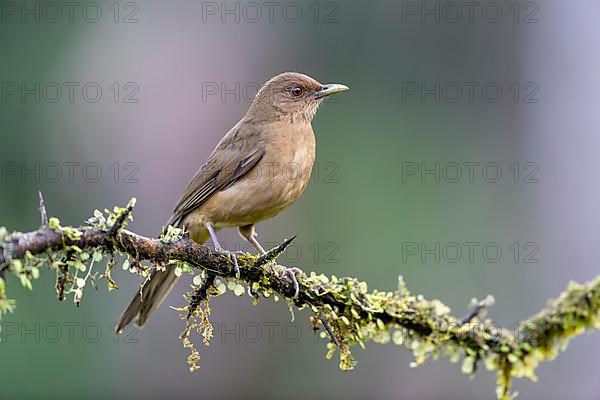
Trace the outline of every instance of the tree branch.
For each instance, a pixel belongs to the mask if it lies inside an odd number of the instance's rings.
[[[86,227],[62,227],[54,217],[37,231],[0,236],[0,271],[13,273],[25,284],[35,277],[37,268],[46,263],[52,268],[60,268],[65,273],[63,285],[70,284],[77,302],[81,298],[85,280],[76,274],[86,270],[86,262],[96,262],[103,257],[108,258],[105,276],[109,281],[115,255],[127,255],[132,261],[132,269],[144,275],[148,272],[141,262],[150,262],[149,268],[163,268],[167,265],[178,268],[205,271],[204,281],[189,298],[191,305],[185,308],[188,324],[182,337],[189,341],[189,320],[194,315],[203,317],[198,326],[204,330],[205,342],[213,334],[208,319],[208,299],[223,292],[216,280],[221,279],[245,283],[250,294],[257,299],[277,293],[297,308],[309,308],[313,315],[313,322],[322,324],[331,341],[328,345],[328,359],[339,349],[341,369],[351,369],[356,365],[349,348],[356,344],[363,346],[369,340],[381,343],[403,344],[414,352],[417,366],[429,358],[443,354],[455,362],[463,358],[462,371],[472,375],[481,361],[489,369],[498,371],[498,397],[506,399],[510,398],[509,390],[512,377],[528,377],[535,380],[534,371],[539,362],[554,358],[567,341],[587,329],[600,329],[600,278],[583,285],[573,283],[546,309],[521,323],[515,333],[504,330],[490,320],[482,320],[481,312],[493,303],[491,297],[478,303],[468,315],[462,319],[452,316],[448,307],[438,300],[426,300],[422,296],[410,294],[400,277],[396,292],[369,291],[366,283],[350,277],[339,278],[322,275],[298,273],[299,295],[295,297],[294,283],[286,273],[282,275],[272,264],[294,238],[287,240],[261,258],[246,253],[238,256],[240,275],[236,280],[234,266],[228,257],[187,239],[181,230],[170,227],[160,239],[148,238],[124,229],[133,209],[134,201],[127,206],[102,213],[96,211]],[[0,311],[12,311],[5,294],[4,281],[0,277]],[[199,356],[193,349],[192,359],[194,366]]]

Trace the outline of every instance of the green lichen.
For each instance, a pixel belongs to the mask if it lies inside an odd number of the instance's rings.
[[[542,362],[556,358],[561,350],[565,350],[570,340],[587,330],[595,330],[600,329],[600,276],[587,284],[570,283],[567,289],[556,299],[550,302],[549,307],[531,318],[523,324],[522,338],[517,338],[506,351],[501,354],[488,356],[491,369],[498,370],[498,392],[501,399],[510,399],[509,388],[513,377],[525,377],[537,382],[535,369]]]
[[[6,287],[4,279],[0,277],[0,321],[3,315],[14,312],[16,304],[16,300],[7,298],[6,293]]]

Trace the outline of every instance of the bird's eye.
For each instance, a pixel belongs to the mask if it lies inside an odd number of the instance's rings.
[[[303,90],[302,87],[298,86],[292,86],[294,87],[290,88],[290,93],[295,97],[299,97],[303,94]]]

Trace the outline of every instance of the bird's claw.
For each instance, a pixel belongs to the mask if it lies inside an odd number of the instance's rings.
[[[235,253],[230,253],[234,265],[234,269],[236,276],[236,278],[239,279],[240,277],[240,269],[238,264],[237,257]]]
[[[231,251],[224,249],[220,246],[216,248],[215,247],[215,251],[228,257],[230,257],[233,263],[234,269],[236,276],[236,278],[240,279],[240,270],[239,265],[237,259],[237,254],[242,254],[242,252],[236,251]]]
[[[280,277],[282,277],[287,274],[291,279],[294,287],[294,295],[293,297],[294,299],[298,297],[300,289],[299,290],[299,285],[298,281],[296,277],[296,273],[304,273],[301,269],[296,267],[292,267],[288,268],[278,264],[274,264],[276,268],[280,269]]]

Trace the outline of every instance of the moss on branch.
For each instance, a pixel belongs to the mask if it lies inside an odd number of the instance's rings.
[[[368,341],[406,346],[415,356],[414,367],[422,364],[429,358],[447,357],[453,362],[462,361],[461,371],[473,375],[480,364],[498,373],[498,397],[506,400],[515,396],[509,392],[512,377],[525,377],[535,380],[535,369],[540,362],[554,358],[570,339],[587,330],[600,328],[600,277],[586,284],[571,283],[565,291],[544,310],[519,324],[516,330],[507,331],[482,316],[482,312],[490,303],[489,299],[480,302],[466,318],[455,318],[441,301],[411,294],[400,276],[397,289],[393,292],[369,290],[367,283],[354,278],[298,273],[299,295],[294,298],[295,288],[291,278],[274,266],[274,262],[292,240],[286,240],[262,258],[249,254],[238,255],[239,279],[230,258],[186,238],[182,230],[170,227],[158,238],[147,238],[125,229],[135,203],[133,199],[125,208],[94,212],[85,227],[61,226],[57,218],[48,219],[41,199],[42,226],[36,231],[25,233],[9,233],[0,228],[0,314],[14,311],[15,302],[7,298],[4,274],[8,272],[29,288],[43,266],[49,266],[57,275],[57,292],[60,299],[70,295],[78,305],[90,281],[105,279],[110,290],[117,287],[111,275],[117,256],[126,256],[123,268],[146,277],[153,268],[176,268],[177,273],[189,273],[196,275],[191,293],[186,296],[189,305],[181,309],[186,325],[181,337],[185,346],[191,351],[188,361],[192,370],[197,368],[199,354],[194,348],[189,335],[194,331],[201,333],[206,344],[212,336],[209,301],[229,289],[237,295],[249,294],[255,303],[264,298],[281,296],[293,307],[310,310],[312,325],[324,327],[323,335],[329,338],[327,359],[339,351],[340,369],[349,370],[357,364],[350,351],[355,344],[364,347]],[[104,258],[104,269],[96,268]]]

